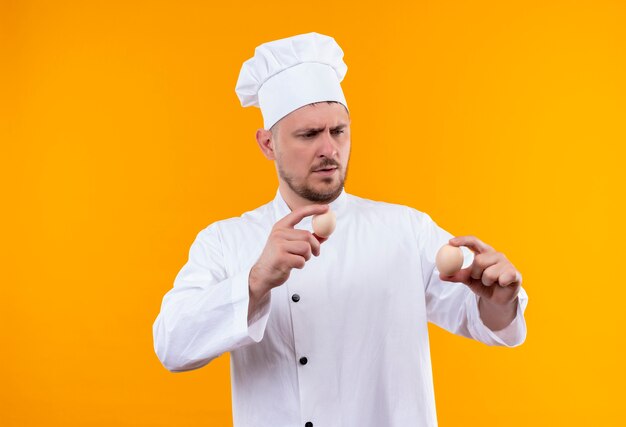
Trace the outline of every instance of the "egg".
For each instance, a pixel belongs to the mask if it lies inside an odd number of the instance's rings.
[[[438,270],[444,275],[452,275],[461,269],[464,259],[462,251],[460,247],[457,247],[446,244],[440,248],[436,255],[436,265]]]
[[[326,213],[318,215],[314,215],[312,219],[312,226],[314,233],[318,236],[322,238],[327,238],[331,235],[334,230],[336,226],[336,214],[329,209]]]

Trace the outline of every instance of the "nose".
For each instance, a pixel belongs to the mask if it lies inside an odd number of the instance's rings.
[[[322,157],[335,158],[338,154],[338,149],[337,144],[330,133],[330,130],[327,129],[321,136],[319,139],[321,145],[318,152],[318,157]]]

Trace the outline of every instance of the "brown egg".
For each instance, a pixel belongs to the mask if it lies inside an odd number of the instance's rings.
[[[319,215],[314,215],[312,218],[312,225],[314,233],[318,236],[322,238],[326,238],[330,236],[334,230],[336,225],[336,214],[329,209],[326,213]]]
[[[445,275],[452,275],[461,269],[464,259],[462,251],[460,247],[457,247],[446,244],[440,248],[436,255],[436,265],[438,270]]]

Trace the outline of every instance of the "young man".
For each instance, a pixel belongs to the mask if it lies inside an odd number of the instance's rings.
[[[340,85],[346,70],[341,49],[331,37],[311,33],[263,44],[256,49],[254,57],[243,64],[236,90],[244,106],[260,105],[266,129],[258,130],[255,139],[266,157],[275,162],[279,185],[275,200],[237,218],[216,222],[200,232],[190,250],[189,259],[165,297],[154,327],[155,352],[167,369],[175,372],[199,368],[225,352],[230,352],[234,426],[436,426],[436,417],[427,326],[428,320],[452,332],[490,345],[517,346],[525,340],[526,328],[523,314],[528,298],[521,286],[521,275],[505,256],[471,235],[453,238],[426,214],[408,207],[367,200],[346,193],[343,188],[350,154],[350,117]],[[435,267],[435,254],[446,243],[462,247],[467,267],[452,276],[443,276]],[[318,239],[311,231],[311,216],[330,209],[337,215],[337,229],[326,239]]]

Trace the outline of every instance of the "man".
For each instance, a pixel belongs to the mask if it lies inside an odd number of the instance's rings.
[[[257,143],[266,157],[276,163],[279,185],[275,200],[239,217],[217,222],[199,233],[189,252],[189,259],[165,297],[154,327],[155,352],[167,369],[175,372],[200,368],[223,353],[230,351],[234,426],[253,426],[360,426],[437,426],[427,326],[428,320],[452,332],[490,345],[517,346],[525,340],[526,328],[523,313],[528,299],[521,286],[521,275],[505,256],[471,235],[453,238],[426,214],[408,207],[367,200],[346,193],[343,189],[350,152],[350,119],[340,83],[346,72],[342,51],[331,37],[311,33],[263,44],[256,49],[254,57],[243,64],[236,90],[244,106],[260,105],[266,127],[256,132]],[[446,243],[462,247],[466,267],[451,277],[440,274],[434,262],[438,249]],[[337,229],[326,239],[317,238],[311,231],[311,216],[330,209],[337,214]]]

